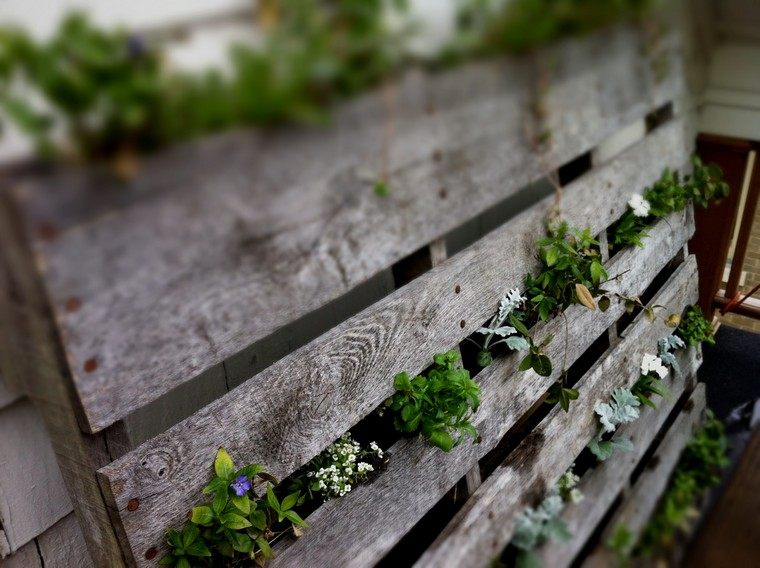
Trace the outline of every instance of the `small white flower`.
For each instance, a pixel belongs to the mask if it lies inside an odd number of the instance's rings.
[[[644,376],[652,372],[654,372],[662,379],[668,375],[668,370],[659,357],[651,354],[644,354],[641,365],[641,371]]]
[[[583,500],[584,497],[580,490],[576,488],[575,488],[570,491],[569,496],[571,502],[574,503],[578,503]]]
[[[628,203],[632,210],[634,214],[638,217],[646,217],[649,215],[651,206],[649,202],[640,194],[633,194]]]

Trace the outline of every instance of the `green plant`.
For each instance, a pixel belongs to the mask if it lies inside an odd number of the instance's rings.
[[[568,227],[567,223],[563,222],[549,230],[547,237],[538,241],[540,269],[536,276],[526,275],[526,294],[529,304],[537,313],[539,319],[545,320],[574,303],[580,303],[591,309],[596,309],[592,298],[607,277],[607,273],[602,265],[598,242],[592,237],[590,228],[581,229]]]
[[[160,564],[185,568],[191,566],[213,566],[226,560],[235,561],[247,558],[258,563],[271,556],[271,542],[280,535],[306,524],[294,509],[301,498],[300,493],[291,493],[279,499],[273,489],[277,481],[264,471],[262,466],[254,464],[237,469],[225,448],[219,448],[214,461],[215,476],[204,488],[202,493],[214,496],[210,502],[193,508],[191,516],[180,531],[169,529],[167,533],[168,553],[161,558]],[[265,487],[263,497],[257,492],[257,485]]]
[[[722,470],[730,463],[727,456],[728,443],[725,435],[723,425],[708,411],[707,418],[704,424],[691,440],[681,457],[655,513],[645,528],[634,553],[650,556],[665,548],[678,530],[686,526],[694,511],[694,504],[697,497],[708,489],[720,483]]]
[[[646,13],[656,2],[652,0],[618,0],[614,2],[600,2],[596,0],[517,0],[506,2],[487,0],[465,0],[461,4],[458,20],[460,32],[457,45],[451,48],[455,51],[469,50],[484,53],[493,53],[505,51],[525,51],[568,36],[583,34],[618,21],[636,19]]]
[[[683,316],[675,332],[675,334],[685,342],[688,346],[693,347],[705,342],[709,345],[715,345],[714,330],[712,324],[704,316],[699,306],[693,305],[687,307]]]
[[[626,526],[622,525],[617,527],[614,533],[605,543],[608,548],[614,552],[618,566],[623,567],[628,566],[631,553],[635,544],[633,534]]]
[[[42,156],[51,156],[54,150],[51,134],[57,125],[67,136],[77,156],[86,160],[123,159],[139,152],[148,152],[176,141],[228,128],[237,124],[272,124],[285,121],[324,120],[329,103],[371,86],[397,68],[402,58],[401,37],[388,29],[385,16],[388,5],[403,10],[404,0],[339,0],[329,3],[294,0],[267,0],[259,8],[268,14],[263,25],[265,38],[260,48],[234,46],[231,52],[231,77],[212,71],[195,74],[170,71],[162,63],[161,53],[140,37],[119,29],[106,31],[93,26],[82,14],[74,13],[65,18],[53,38],[46,42],[37,42],[19,28],[0,27],[0,104],[8,117],[36,142]],[[29,89],[40,96],[44,105],[29,104]]]
[[[693,156],[693,174],[681,177],[678,173],[666,169],[655,184],[644,192],[643,197],[635,194],[629,202],[629,208],[623,215],[609,230],[609,240],[612,244],[625,246],[632,245],[643,247],[643,240],[647,235],[647,229],[655,219],[663,218],[673,212],[682,210],[691,202],[705,208],[710,201],[722,199],[728,195],[729,187],[723,179],[722,171],[714,164],[704,165],[698,157]]]
[[[572,537],[565,522],[560,516],[566,503],[577,503],[583,499],[583,495],[576,487],[579,481],[579,476],[575,475],[572,466],[560,478],[536,508],[528,507],[516,518],[515,529],[511,544],[518,549],[517,566],[536,566],[537,560],[533,553],[533,549],[549,539],[564,543]]]
[[[476,440],[479,434],[470,421],[472,413],[478,411],[480,388],[471,378],[468,371],[457,366],[459,355],[455,350],[433,356],[434,364],[427,374],[410,378],[406,372],[399,373],[394,379],[394,388],[398,391],[385,403],[394,413],[394,425],[400,431],[406,433],[420,432],[433,445],[447,452],[460,443],[466,435]]]
[[[597,435],[592,439],[588,446],[591,452],[596,456],[599,461],[605,461],[616,451],[630,451],[633,447],[629,438],[611,437],[604,435],[614,433],[619,425],[635,421],[639,416],[639,410],[640,402],[629,389],[617,388],[612,393],[610,402],[595,404],[594,411],[598,415],[599,427]]]
[[[478,364],[482,367],[489,366],[493,359],[491,349],[501,344],[511,350],[517,351],[529,349],[532,343],[529,333],[520,320],[523,313],[517,310],[524,304],[526,298],[522,297],[518,289],[512,289],[501,299],[498,311],[486,325],[480,328],[475,332],[484,336],[482,343],[474,342],[480,349],[477,360]],[[511,325],[507,324],[509,318]]]

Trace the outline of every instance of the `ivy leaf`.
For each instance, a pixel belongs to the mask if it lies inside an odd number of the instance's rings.
[[[225,448],[220,447],[215,458],[214,466],[217,476],[225,480],[229,480],[235,473],[234,463]]]
[[[579,303],[591,310],[595,310],[596,308],[593,297],[590,292],[586,286],[580,283],[576,283],[575,288]]]
[[[308,527],[308,525],[295,511],[291,510],[286,510],[283,514],[285,518],[286,518],[296,525],[304,527]]]
[[[261,531],[265,530],[267,526],[266,515],[263,510],[255,510],[250,513],[249,518],[252,526],[256,529]]]

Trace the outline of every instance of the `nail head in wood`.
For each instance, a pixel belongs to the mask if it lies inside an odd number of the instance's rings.
[[[133,498],[128,501],[127,508],[130,511],[136,511],[139,507],[139,503],[140,505],[139,499],[135,498]]]
[[[91,358],[87,360],[86,360],[83,367],[84,371],[88,373],[94,372],[97,369],[98,365],[97,361],[95,358]]]
[[[65,308],[67,312],[71,313],[75,312],[79,310],[81,306],[81,302],[77,297],[72,297],[67,300],[65,304]]]

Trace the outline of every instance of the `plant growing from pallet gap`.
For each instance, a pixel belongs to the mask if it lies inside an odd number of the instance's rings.
[[[567,503],[578,503],[585,497],[576,487],[580,479],[573,471],[573,465],[560,478],[536,508],[530,507],[524,510],[516,519],[515,530],[511,543],[518,549],[517,566],[525,567],[538,565],[533,550],[546,541],[551,539],[559,542],[567,542],[572,536],[565,522],[560,516]]]
[[[715,345],[714,330],[712,324],[704,316],[699,306],[693,305],[687,307],[683,316],[675,332],[678,337],[685,341],[688,346],[693,347],[705,342],[709,345]]]
[[[397,391],[385,404],[394,414],[394,424],[397,430],[404,433],[420,432],[433,445],[447,452],[460,443],[468,436],[477,442],[478,432],[470,421],[472,413],[476,412],[480,402],[479,396],[480,392],[479,386],[472,380],[467,370],[457,366],[460,356],[456,351],[437,354],[433,357],[434,364],[427,374],[410,378],[406,372],[398,373],[394,379],[394,387]]]
[[[705,208],[711,200],[720,200],[729,194],[729,186],[723,179],[722,171],[715,164],[705,165],[696,155],[692,159],[694,168],[692,174],[681,177],[678,173],[666,169],[654,185],[644,191],[643,196],[634,194],[629,202],[629,208],[611,228],[609,233],[611,244],[628,246],[632,244],[643,248],[643,240],[647,235],[647,229],[657,219],[663,218],[673,212],[682,210],[691,202]]]
[[[273,477],[264,471],[263,465],[253,464],[237,469],[225,448],[219,448],[214,461],[215,476],[203,489],[204,494],[213,495],[212,501],[193,508],[190,519],[179,532],[170,528],[167,533],[168,553],[160,559],[160,564],[182,568],[193,566],[211,566],[221,562],[232,562],[248,559],[259,564],[272,555],[270,543],[279,536],[306,524],[294,509],[300,499],[300,493],[291,493],[281,498],[277,497],[273,490],[277,483]]]
[[[613,537],[607,544],[615,550],[622,564],[629,563],[632,558],[641,557],[652,557],[665,550],[672,541],[675,534],[680,530],[685,529],[696,512],[694,506],[695,502],[699,495],[720,483],[723,470],[730,464],[727,455],[728,444],[722,423],[708,410],[705,423],[693,436],[683,453],[660,500],[656,511],[645,527],[637,545],[629,529],[623,525],[617,527]]]

